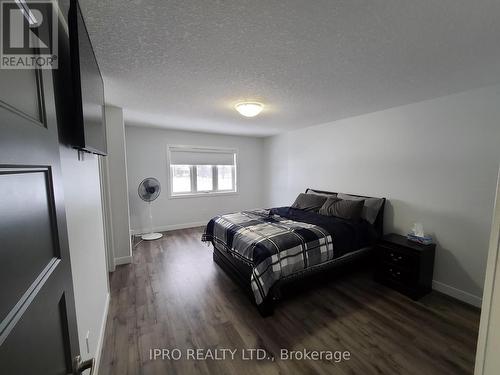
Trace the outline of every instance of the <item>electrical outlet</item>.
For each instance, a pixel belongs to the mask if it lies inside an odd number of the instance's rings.
[[[87,353],[90,354],[90,348],[89,341],[90,331],[87,331],[86,338],[86,345]]]

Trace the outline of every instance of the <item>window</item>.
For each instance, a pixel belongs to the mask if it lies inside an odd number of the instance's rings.
[[[168,151],[169,155],[171,186],[171,196],[176,197],[199,195],[233,193],[237,191],[236,186],[236,150],[202,148],[179,146],[169,146]]]
[[[233,166],[232,166],[220,165],[222,166],[217,166],[217,171],[218,189],[222,191],[231,190],[233,189],[233,182],[234,178],[233,173]]]
[[[172,192],[177,193],[184,193],[191,192],[191,187],[190,166],[188,165],[172,165]]]
[[[208,165],[195,165],[196,173],[196,192],[210,191],[214,190],[213,167],[214,166]]]

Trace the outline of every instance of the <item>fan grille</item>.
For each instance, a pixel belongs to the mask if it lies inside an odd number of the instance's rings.
[[[147,202],[151,202],[158,198],[161,190],[161,186],[159,182],[156,178],[150,177],[143,180],[139,185],[138,190],[138,194],[141,199]]]

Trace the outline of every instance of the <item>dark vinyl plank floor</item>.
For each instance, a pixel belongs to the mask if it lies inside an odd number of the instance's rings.
[[[200,242],[202,227],[169,232],[161,240],[139,243],[134,249],[133,264],[118,267],[110,279],[111,299],[99,375],[180,374],[371,374],[457,375],[473,373],[476,342],[480,315],[478,310],[435,292],[416,302],[372,281],[369,272],[359,271],[328,280],[280,301],[273,317],[262,318],[247,297],[212,260],[211,248]],[[280,360],[281,349],[297,350],[350,351],[350,359],[337,363],[333,360]],[[186,349],[237,349],[234,360],[186,360]],[[150,352],[154,349],[180,349],[183,357],[179,360],[151,360]],[[266,360],[242,360],[241,349],[265,349]]]

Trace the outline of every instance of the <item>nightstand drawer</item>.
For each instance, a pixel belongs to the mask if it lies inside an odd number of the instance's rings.
[[[411,254],[405,253],[401,251],[397,248],[394,248],[389,245],[383,244],[378,246],[380,251],[379,256],[382,261],[403,267],[410,268],[414,268],[418,263],[418,257],[414,256]]]
[[[417,276],[416,272],[405,269],[386,263],[381,263],[377,271],[379,279],[383,279],[390,280],[405,284],[414,284],[417,280]]]

